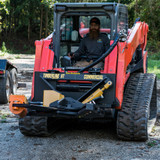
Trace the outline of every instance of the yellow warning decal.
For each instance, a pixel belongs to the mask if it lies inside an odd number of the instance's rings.
[[[61,74],[60,78],[63,79],[65,76],[65,74]]]
[[[58,79],[60,78],[60,74],[52,74],[44,73],[43,76],[43,78]]]
[[[103,75],[89,75],[87,74],[83,76],[82,74],[82,76],[78,74],[73,74],[73,72],[70,74],[71,73],[65,74],[57,74],[47,73],[43,73],[43,78],[54,79],[70,79],[71,81],[72,77],[69,76],[72,75],[77,77],[74,77],[74,80],[80,80],[78,79],[84,80],[82,79],[87,80],[103,80]]]
[[[84,79],[93,79],[102,80],[103,79],[103,75],[84,75]]]

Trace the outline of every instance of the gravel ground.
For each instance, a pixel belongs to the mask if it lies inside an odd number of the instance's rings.
[[[10,112],[8,108],[8,104],[4,105],[0,105],[0,114],[1,118],[0,129],[0,160],[40,160],[142,160],[149,159],[154,160],[160,159],[160,121],[158,117],[157,125],[154,127],[153,132],[150,136],[148,141],[144,142],[127,142],[117,139],[115,128],[113,124],[108,122],[100,124],[94,123],[89,123],[80,122],[82,123],[71,122],[67,124],[61,129],[49,137],[42,138],[36,137],[26,137],[22,135],[19,131],[18,126],[18,119],[12,114]],[[32,75],[33,70],[34,56],[24,56],[23,59],[14,59],[14,56],[11,60],[19,69],[19,82],[25,82],[27,85],[27,87],[18,89],[18,94],[23,94],[28,97],[30,96]],[[158,106],[160,106],[160,81],[158,81]]]

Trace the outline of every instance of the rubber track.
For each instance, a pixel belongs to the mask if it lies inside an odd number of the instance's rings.
[[[117,134],[120,139],[125,140],[129,140],[144,141],[148,139],[148,135],[151,131],[154,124],[156,120],[157,110],[157,104],[156,83],[156,78],[154,74],[149,74],[137,73],[132,75],[127,83],[124,94],[124,98],[122,106],[122,110],[118,112],[117,123]]]
[[[52,130],[50,130],[49,121],[48,117],[40,117],[34,116],[36,117],[31,116],[27,116],[23,118],[20,118],[19,121],[19,128],[21,133],[27,136],[48,136],[52,134]]]

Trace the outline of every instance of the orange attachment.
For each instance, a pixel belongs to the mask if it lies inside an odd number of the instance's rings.
[[[13,104],[26,104],[27,102],[27,98],[23,95],[10,95],[9,102],[9,108],[12,113],[20,116],[21,118],[25,117],[27,113],[27,109],[25,108],[17,107],[13,107]]]

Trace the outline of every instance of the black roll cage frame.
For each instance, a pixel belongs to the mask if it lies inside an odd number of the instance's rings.
[[[110,32],[111,37],[110,40],[114,40],[116,38],[117,32],[118,21],[119,11],[123,11],[123,13],[126,13],[127,17],[126,15],[127,21],[126,19],[127,24],[127,28],[128,26],[128,13],[127,8],[125,5],[117,3],[56,3],[54,6],[54,23],[53,42],[53,50],[55,54],[53,66],[53,68],[59,68],[59,62],[60,44],[60,30],[61,18],[64,14],[67,15],[81,15],[79,16],[86,15],[92,15],[96,16],[102,15],[106,15],[110,16],[111,20],[111,34]],[[128,33],[128,28],[126,32]]]

